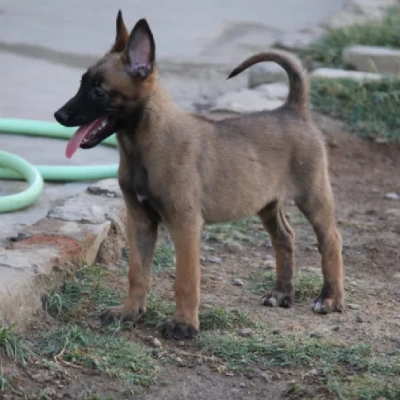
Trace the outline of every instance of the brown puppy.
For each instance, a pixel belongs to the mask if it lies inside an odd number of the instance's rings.
[[[78,147],[91,148],[116,131],[120,154],[119,181],[126,202],[130,251],[129,288],[127,298],[122,306],[108,309],[101,317],[106,321],[121,318],[136,321],[146,309],[146,297],[150,287],[152,263],[159,222],[167,226],[175,245],[176,255],[176,310],[174,319],[163,327],[165,337],[179,339],[193,336],[199,329],[198,311],[200,300],[200,243],[203,224],[238,220],[257,214],[271,237],[276,254],[276,287],[263,297],[263,304],[290,307],[294,297],[294,232],[285,218],[281,203],[285,196],[292,196],[315,230],[322,258],[323,288],[312,309],[319,313],[344,310],[344,300],[342,270],[341,237],[336,226],[333,196],[328,175],[327,158],[323,137],[308,116],[308,93],[306,76],[298,59],[285,52],[272,51],[249,57],[230,74],[231,78],[259,61],[273,61],[285,68],[290,80],[290,92],[286,103],[276,110],[258,112],[214,122],[202,117],[184,113],[173,103],[159,81],[155,64],[155,41],[146,20],[140,20],[129,35],[119,12],[117,20],[117,35],[113,48],[84,74],[78,93],[55,114],[56,119],[65,126],[81,126],[66,149],[69,158]]]

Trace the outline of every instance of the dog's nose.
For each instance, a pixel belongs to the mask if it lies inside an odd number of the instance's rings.
[[[54,117],[57,121],[58,122],[63,125],[67,123],[71,117],[70,113],[68,113],[60,109],[54,113]]]

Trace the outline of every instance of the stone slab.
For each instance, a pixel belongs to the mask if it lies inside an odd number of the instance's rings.
[[[370,72],[400,74],[400,50],[392,49],[383,47],[369,46],[363,46],[359,45],[357,46],[353,46],[346,48],[343,52],[343,57],[347,64],[352,66],[359,71]]]
[[[310,74],[311,78],[339,79],[350,79],[355,80],[361,82],[367,80],[379,80],[385,77],[381,74],[364,72],[356,71],[352,71],[336,69],[326,68],[318,68]]]

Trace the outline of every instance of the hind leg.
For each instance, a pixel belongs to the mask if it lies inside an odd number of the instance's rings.
[[[344,311],[344,305],[343,274],[342,249],[342,241],[341,236],[337,228],[335,214],[333,197],[327,171],[325,170],[308,189],[304,195],[296,199],[297,205],[307,218],[313,227],[318,239],[318,248],[322,258],[323,287],[319,296],[314,303],[313,310],[318,313],[324,314],[334,311]]]
[[[295,235],[293,230],[285,218],[281,205],[277,200],[264,208],[259,214],[259,216],[266,230],[270,234],[276,257],[276,280],[274,289],[263,296],[262,301],[263,305],[271,306],[290,307],[294,300],[294,277],[295,271],[294,248],[294,239]]]

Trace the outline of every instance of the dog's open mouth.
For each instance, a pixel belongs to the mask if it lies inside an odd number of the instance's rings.
[[[116,127],[117,117],[113,115],[108,115],[110,116],[100,118],[88,124],[80,126],[69,141],[67,145],[66,152],[65,154],[67,158],[71,158],[79,147],[86,149],[93,148],[106,138],[111,135],[116,131]]]

